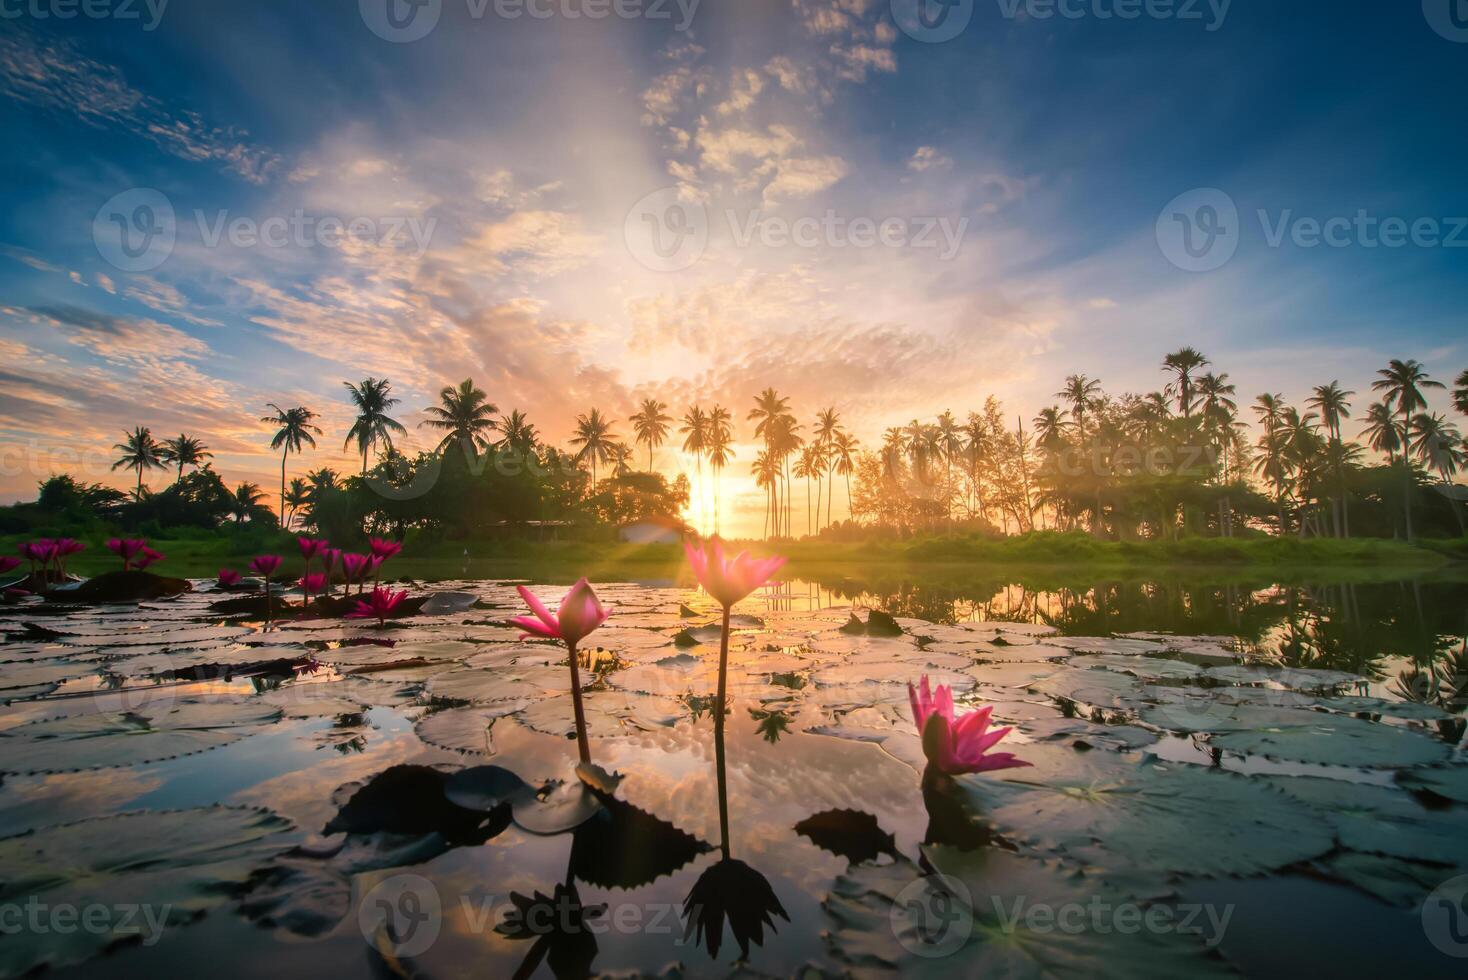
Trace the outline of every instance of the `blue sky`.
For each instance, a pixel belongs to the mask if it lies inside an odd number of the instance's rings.
[[[789,392],[802,415],[834,403],[870,442],[885,426],[998,397],[1029,418],[1071,372],[1087,372],[1115,392],[1157,389],[1161,354],[1188,343],[1205,351],[1247,399],[1267,389],[1294,399],[1333,377],[1361,392],[1387,357],[1416,357],[1445,382],[1468,366],[1468,227],[1463,162],[1468,156],[1468,32],[1438,34],[1420,3],[1243,1],[1195,8],[1201,19],[1106,17],[1118,0],[1071,3],[1079,17],[1046,16],[1044,0],[967,0],[968,26],[943,44],[917,41],[895,26],[892,5],[874,0],[709,0],[658,5],[668,17],[573,19],[597,0],[557,0],[550,18],[472,16],[469,0],[443,0],[436,28],[410,44],[377,37],[357,1],[232,4],[170,0],[152,31],[143,20],[37,19],[29,10],[0,24],[0,112],[6,180],[0,186],[0,440],[7,448],[0,498],[27,498],[44,474],[81,460],[89,479],[106,479],[106,451],[128,425],[203,435],[228,478],[272,482],[264,403],[309,404],[328,429],[311,464],[345,467],[343,378],[391,377],[410,426],[439,387],[472,375],[503,410],[521,407],[555,440],[593,404],[623,420],[641,396],[745,407],[767,384]],[[1199,187],[1220,190],[1237,210],[1227,262],[1207,272],[1173,264],[1156,232],[1165,205]],[[175,213],[176,243],[153,268],[118,268],[116,243],[93,233],[100,208],[131,215],[144,188],[155,190]],[[371,227],[355,245],[289,239],[278,248],[212,231],[221,219],[256,225],[297,215]],[[1352,217],[1417,222],[1417,242],[1374,248],[1352,227],[1335,247],[1291,241],[1304,220]],[[648,249],[639,202],[658,192],[653,220],[692,219],[694,252],[669,261]],[[892,242],[870,245],[821,221],[891,223]],[[757,523],[761,497],[743,478],[748,446],[729,477]],[[799,245],[781,239],[803,220],[819,230]],[[1265,229],[1283,222],[1288,234],[1276,247]],[[665,470],[687,465],[664,449]]]

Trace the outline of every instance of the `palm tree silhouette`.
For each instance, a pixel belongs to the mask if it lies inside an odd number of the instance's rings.
[[[252,482],[241,482],[231,496],[229,511],[237,523],[242,523],[246,520],[252,520],[269,511],[262,506],[265,495],[259,486]]]
[[[432,417],[419,424],[446,432],[434,451],[441,454],[448,446],[456,442],[462,447],[467,457],[473,459],[479,449],[488,449],[492,443],[486,434],[494,431],[498,424],[493,417],[499,408],[487,400],[487,393],[476,387],[471,379],[465,379],[458,387],[446,386],[439,391],[440,405],[427,407],[427,411]]]
[[[666,439],[673,418],[666,414],[667,404],[652,397],[643,400],[639,411],[630,416],[629,420],[633,425],[636,443],[647,445],[648,451],[648,471],[652,472],[654,468],[654,452]]]
[[[1084,439],[1086,430],[1085,423],[1085,415],[1102,389],[1099,380],[1092,379],[1083,374],[1077,374],[1067,377],[1063,388],[1053,396],[1071,404],[1070,413],[1075,424],[1078,438]]]
[[[497,427],[502,437],[495,444],[496,448],[509,451],[522,459],[530,457],[539,445],[539,436],[534,424],[529,422],[524,412],[515,408],[508,416],[500,418]]]
[[[285,505],[289,508],[285,526],[289,527],[300,510],[312,501],[313,491],[304,479],[298,477],[292,479],[284,498]]]
[[[390,380],[368,377],[358,384],[343,382],[358,413],[344,441],[344,449],[355,440],[362,459],[361,475],[365,478],[369,451],[380,441],[388,450],[392,449],[392,433],[405,434],[407,430],[398,422],[387,415],[388,410],[399,403],[399,399],[390,395],[391,385]]]
[[[292,450],[300,454],[304,445],[316,446],[314,435],[323,431],[313,423],[315,413],[304,407],[282,408],[274,403],[268,403],[268,407],[274,410],[274,415],[262,417],[261,421],[278,427],[271,441],[271,448],[282,450],[280,521],[283,528],[286,524],[286,471],[288,455]]]
[[[1412,415],[1428,406],[1422,389],[1429,388],[1444,388],[1443,384],[1429,378],[1420,362],[1410,359],[1406,360],[1392,359],[1387,367],[1378,371],[1378,379],[1372,383],[1373,390],[1383,392],[1383,401],[1394,407],[1401,420],[1400,428],[1404,444],[1410,431]],[[1404,499],[1407,538],[1410,542],[1414,537],[1412,521],[1412,478],[1410,458],[1404,446],[1402,457],[1406,493]]]
[[[1162,364],[1163,370],[1174,374],[1174,381],[1167,387],[1176,393],[1180,412],[1184,418],[1190,418],[1192,406],[1192,375],[1198,369],[1210,363],[1202,353],[1191,347],[1185,347],[1164,357]]]
[[[618,440],[612,429],[614,421],[603,416],[598,409],[593,408],[588,415],[578,415],[575,435],[570,441],[571,445],[580,447],[574,458],[579,462],[589,461],[591,467],[592,487],[593,493],[597,482],[597,464],[610,462],[613,458],[613,447]]]
[[[1438,473],[1446,489],[1452,485],[1452,478],[1465,463],[1465,452],[1459,448],[1462,441],[1458,429],[1439,414],[1422,412],[1414,416],[1410,437],[1410,449],[1423,463],[1425,467]],[[1451,509],[1462,533],[1464,529],[1463,516],[1452,495],[1448,495]]]
[[[1453,402],[1455,410],[1461,414],[1468,415],[1468,370],[1464,370],[1454,381]]]
[[[182,473],[185,466],[201,467],[205,459],[214,457],[202,441],[196,438],[181,434],[177,438],[165,440],[159,445],[158,454],[161,460],[173,463],[177,466],[176,483],[182,480]]]
[[[1337,537],[1349,535],[1349,517],[1346,507],[1344,477],[1344,456],[1336,449],[1341,443],[1341,421],[1350,417],[1351,404],[1348,400],[1356,392],[1343,389],[1337,381],[1333,380],[1329,384],[1316,386],[1306,404],[1318,412],[1327,430],[1333,457],[1332,461],[1336,479],[1336,491],[1332,498],[1332,516]]]
[[[775,516],[773,534],[779,537],[779,482],[778,475],[780,455],[774,448],[779,421],[788,416],[789,399],[780,395],[773,387],[769,387],[756,396],[754,408],[747,414],[747,420],[756,422],[754,436],[764,441],[771,463],[775,465],[777,477],[771,487],[772,501],[772,512]]]
[[[840,417],[834,407],[829,407],[817,413],[813,434],[813,438],[818,446],[823,447],[827,468],[826,476],[828,489],[827,498],[827,524],[832,522],[831,512],[834,492],[834,469],[836,461],[833,446],[837,434],[842,431],[840,424]],[[819,514],[819,499],[817,505],[817,520],[818,530],[821,525]]]
[[[685,438],[682,446],[682,450],[695,456],[698,479],[700,520],[704,516],[702,468],[702,461],[707,448],[710,433],[707,415],[701,407],[694,404],[684,416],[679,431]]]
[[[112,469],[131,469],[137,472],[137,480],[135,498],[141,501],[143,476],[147,469],[166,469],[162,448],[154,439],[148,427],[136,427],[132,433],[126,435],[124,441],[113,446],[121,454],[112,464]]]
[[[733,432],[732,417],[728,409],[715,404],[708,414],[708,432],[706,454],[708,458],[713,476],[714,518],[715,534],[720,530],[720,483],[722,471],[733,458]]]
[[[860,444],[859,438],[845,431],[838,431],[833,438],[834,473],[845,477],[848,499],[848,520],[854,517],[851,488],[851,477],[855,469],[855,457]]]
[[[767,449],[758,452],[750,468],[755,480],[756,486],[766,490],[766,506],[765,510],[763,536],[768,539],[771,535],[772,518],[776,515],[777,505],[775,491],[779,476],[779,467],[774,455]]]

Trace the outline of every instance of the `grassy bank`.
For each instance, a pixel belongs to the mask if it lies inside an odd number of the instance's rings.
[[[906,540],[875,540],[851,543],[810,540],[777,543],[749,542],[750,551],[788,555],[795,573],[805,569],[826,571],[843,566],[946,566],[975,569],[1062,570],[1069,572],[1137,575],[1165,571],[1171,575],[1210,570],[1247,572],[1254,576],[1324,570],[1394,573],[1418,572],[1468,562],[1468,539],[1423,541],[1416,544],[1376,539],[1333,540],[1285,538],[1213,539],[1195,538],[1172,541],[1106,542],[1081,533],[1041,532],[1005,539],[938,536]],[[672,578],[678,575],[684,558],[678,545],[635,545],[613,542],[505,540],[433,542],[410,537],[394,566],[398,574],[432,578],[522,576],[555,579],[582,574],[594,577]],[[150,543],[168,557],[160,568],[180,575],[207,576],[226,566],[242,569],[253,555],[271,551],[292,558],[297,554],[294,535],[232,529],[150,538]],[[114,568],[117,562],[100,540],[87,537],[88,550],[70,561],[70,568],[83,575]],[[0,538],[0,552],[14,554],[22,538]]]

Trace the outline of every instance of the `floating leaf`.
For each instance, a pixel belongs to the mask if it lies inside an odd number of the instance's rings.
[[[1419,768],[1403,771],[1397,774],[1397,781],[1404,787],[1416,792],[1426,792],[1445,799],[1460,803],[1468,804],[1468,766],[1452,766],[1448,767]]]
[[[1140,924],[1141,911],[1123,895],[1054,862],[1022,857],[991,847],[967,851],[931,845],[923,851],[938,874],[930,876],[905,859],[885,865],[861,864],[836,880],[823,906],[831,922],[829,946],[832,957],[865,974],[945,978],[953,976],[1037,980],[1059,977],[1113,978],[1118,979],[1229,976],[1234,972],[1197,937],[1176,929],[1120,928],[1120,918],[1109,918],[1119,908],[1131,906]],[[1060,923],[1055,916],[1066,909],[1080,912]],[[1182,922],[1181,912],[1168,922]]]
[[[82,963],[120,943],[158,941],[153,929],[176,928],[229,901],[230,890],[244,883],[253,869],[289,847],[290,822],[264,809],[219,806],[189,810],[129,813],[50,827],[0,840],[0,907],[18,908],[31,901],[53,909],[146,909],[153,916],[114,914],[99,928],[11,930],[0,945],[0,975],[15,976]]]
[[[512,816],[516,826],[529,833],[546,836],[558,834],[576,828],[602,811],[602,805],[596,793],[577,780],[554,783],[540,795],[532,794],[512,800]]]
[[[444,785],[444,795],[452,803],[464,809],[483,811],[488,811],[533,791],[520,777],[510,770],[497,766],[478,766],[458,771],[450,775]]]
[[[795,832],[808,838],[817,846],[854,864],[875,859],[884,854],[896,856],[897,852],[894,835],[881,830],[876,817],[864,811],[845,809],[834,809],[819,812],[798,822],[794,827]]]
[[[263,703],[222,701],[198,702],[185,701],[174,704],[154,704],[126,713],[86,714],[31,722],[0,733],[0,757],[4,757],[3,769],[19,772],[43,772],[122,767],[192,754],[229,744],[281,718],[280,708]]]
[[[1308,777],[1275,778],[1276,785],[1290,795],[1320,810],[1325,820],[1334,828],[1342,845],[1353,850],[1450,865],[1468,866],[1468,835],[1464,835],[1464,822],[1461,814],[1445,811],[1429,811],[1404,791],[1379,786]]]
[[[971,801],[976,816],[991,823],[1000,834],[1038,849],[1107,868],[1135,868],[1162,874],[1237,875],[1256,874],[1322,854],[1334,843],[1312,810],[1267,785],[1242,775],[1150,760],[1134,763],[1109,753],[1080,753],[1065,748],[1031,745],[1017,753],[1035,767],[956,779],[953,786]]]
[[[491,730],[497,720],[529,706],[532,702],[522,700],[502,702],[490,707],[469,707],[440,710],[426,716],[414,726],[420,739],[429,744],[452,750],[490,755],[494,754]]]

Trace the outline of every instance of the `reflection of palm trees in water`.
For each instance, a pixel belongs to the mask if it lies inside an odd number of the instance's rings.
[[[711,956],[716,958],[723,942],[725,918],[740,950],[740,960],[748,959],[750,944],[763,945],[765,927],[775,933],[774,915],[791,921],[766,877],[747,864],[731,856],[723,713],[715,715],[715,749],[721,858],[702,873],[684,900],[685,939],[693,938],[704,945]]]

